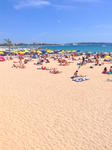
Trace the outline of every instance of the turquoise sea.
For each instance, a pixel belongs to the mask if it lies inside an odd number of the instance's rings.
[[[40,47],[44,49],[59,50],[75,50],[86,53],[86,52],[97,53],[104,52],[102,53],[107,52],[112,52],[112,44],[85,44],[83,45],[66,46],[46,46]]]

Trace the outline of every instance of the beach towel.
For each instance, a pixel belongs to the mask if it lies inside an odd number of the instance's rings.
[[[111,75],[112,73],[112,72],[107,72],[108,75]]]
[[[2,56],[0,56],[0,62],[4,62],[5,60],[6,59]]]
[[[80,82],[81,82],[89,80],[88,78],[84,77],[79,77],[74,79],[71,81]]]
[[[37,70],[51,70],[48,68],[43,69],[41,68],[37,68]]]

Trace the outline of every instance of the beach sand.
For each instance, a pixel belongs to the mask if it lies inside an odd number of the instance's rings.
[[[55,75],[49,73],[49,71],[45,71],[37,70],[37,66],[33,65],[33,62],[26,65],[26,69],[19,69],[11,68],[13,62],[1,62],[0,65],[1,70],[0,73],[0,150],[112,150],[112,82],[107,82],[107,78],[112,79],[112,76],[100,74],[105,66],[97,67],[93,68],[95,69],[90,69],[88,64],[80,69],[80,74],[88,76],[89,80],[81,83],[76,83],[70,79],[76,69],[76,63],[72,63],[68,66],[64,67],[60,66],[56,63],[52,62],[47,66],[49,67],[51,66],[56,67],[63,72],[62,73]]]

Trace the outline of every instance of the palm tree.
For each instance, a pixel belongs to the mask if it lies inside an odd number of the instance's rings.
[[[5,40],[7,47],[8,45],[9,52],[12,45],[12,43],[10,39],[4,39],[4,42]]]

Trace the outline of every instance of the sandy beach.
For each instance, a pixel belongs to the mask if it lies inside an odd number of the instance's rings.
[[[1,70],[0,73],[0,150],[111,150],[112,148],[112,82],[108,82],[107,79],[112,79],[112,75],[104,75],[101,73],[104,67],[105,66],[111,66],[108,64],[101,66],[97,66],[93,69],[90,69],[89,64],[88,64],[80,69],[80,74],[86,75],[90,80],[80,83],[76,83],[69,78],[73,75],[73,72],[77,69],[76,62],[64,67],[63,66],[59,66],[57,62],[50,61],[52,62],[47,67],[56,67],[63,72],[57,75],[51,74],[47,71],[37,70],[37,66],[33,65],[34,61],[27,64],[25,69],[19,69],[11,68],[12,64],[12,61],[7,61],[5,62],[1,62],[0,65]]]

